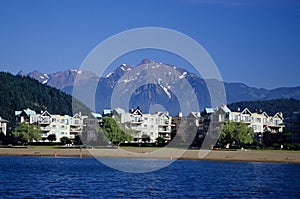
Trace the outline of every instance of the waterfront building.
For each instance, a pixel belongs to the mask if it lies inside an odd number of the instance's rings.
[[[210,108],[205,108],[203,114],[203,127],[205,136],[209,136],[213,143],[215,141],[219,138],[220,133],[225,122],[228,118],[229,112],[230,114],[230,109],[226,106],[220,106],[222,107]],[[204,146],[209,148],[213,146],[211,146]]]
[[[172,137],[176,136],[177,134],[178,139],[177,139],[179,143],[184,143],[191,144],[196,137],[203,136],[203,135],[198,133],[203,133],[203,125],[202,118],[200,112],[192,112],[187,115],[188,116],[183,116],[182,112],[179,112],[177,116],[173,117],[172,118],[172,123],[171,128],[172,126]]]
[[[0,117],[0,135],[2,132],[5,136],[6,135],[7,129],[7,125],[8,121]]]
[[[283,114],[280,112],[276,113],[274,116],[270,116],[265,112],[258,113],[256,112],[253,113],[246,108],[242,111],[238,111],[236,112],[230,111],[229,114],[229,121],[246,123],[246,124],[254,130],[254,133],[262,133],[268,131],[272,133],[279,133],[283,132],[284,124],[283,120],[284,122]]]
[[[213,114],[215,114],[214,118],[215,117],[219,117],[219,122],[220,120],[223,124],[225,120],[226,120],[234,122],[239,122],[244,123],[248,125],[248,127],[252,128],[255,134],[255,136],[261,143],[262,141],[263,133],[269,131],[267,132],[276,133],[282,133],[285,126],[283,121],[284,121],[283,115],[280,111],[273,116],[269,116],[266,112],[259,111],[261,112],[253,112],[253,113],[247,108],[243,109],[242,112],[239,108],[237,111],[231,111],[226,105],[218,108],[206,108],[204,112],[205,121],[209,121],[208,122],[205,126],[211,125],[209,122],[212,120],[208,118]],[[223,114],[216,114],[214,113],[219,110],[223,110]],[[216,118],[214,121],[218,120]]]
[[[81,136],[81,140],[84,142],[89,143],[93,142],[93,143],[97,142],[98,138],[97,134],[97,130],[101,127],[103,123],[103,119],[102,114],[91,112],[91,117],[85,119],[85,124],[83,127],[83,131]]]
[[[168,112],[158,112],[154,114],[145,114],[138,108],[134,110],[130,110],[129,112],[125,112],[122,108],[117,108],[112,111],[112,116],[117,122],[124,130],[128,130],[134,138],[134,142],[144,142],[155,143],[157,138],[160,137],[164,138],[166,142],[171,141],[171,121],[172,117],[170,116]]]
[[[35,111],[28,109],[20,111],[15,111],[16,122],[19,123],[36,124],[40,126],[42,138],[43,141],[47,141],[49,135],[55,135],[56,139],[55,141],[59,142],[61,137],[67,137],[74,141],[77,135],[81,135],[84,129],[87,116],[82,116],[81,113],[76,113],[74,116],[64,115],[51,114],[47,111],[42,112],[38,115]]]
[[[292,133],[291,134],[291,139],[292,143],[300,143],[300,112],[294,112],[292,116],[291,117],[286,119],[285,122],[286,126],[285,128],[286,132]]]

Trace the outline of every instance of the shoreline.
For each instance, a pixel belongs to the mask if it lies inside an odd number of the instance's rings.
[[[218,150],[207,151],[204,157],[200,158],[199,155],[199,150],[190,150],[170,149],[166,149],[162,151],[154,150],[155,149],[122,148],[122,150],[108,148],[102,149],[81,149],[77,148],[71,149],[57,148],[41,148],[37,147],[35,148],[0,148],[0,156],[20,156],[61,157],[79,157],[84,158],[88,157],[103,158],[141,158],[164,159],[171,159],[188,160],[201,160],[218,161],[241,162],[264,162],[283,163],[300,164],[300,151],[268,151],[258,150],[260,151],[252,150],[238,150],[234,151]]]

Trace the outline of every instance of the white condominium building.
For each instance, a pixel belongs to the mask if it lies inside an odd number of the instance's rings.
[[[266,112],[258,113],[253,113],[246,108],[242,111],[234,112],[231,111],[229,114],[229,120],[235,122],[240,122],[245,123],[254,130],[254,133],[260,133],[268,131],[273,132],[271,133],[283,132],[284,125],[283,120],[284,120],[283,115],[280,111],[273,116],[269,116]]]
[[[16,122],[19,123],[38,124],[41,129],[42,140],[47,141],[49,135],[55,135],[56,139],[55,141],[59,142],[61,137],[67,137],[74,141],[76,135],[80,135],[83,131],[85,124],[85,120],[89,117],[85,116],[82,116],[81,113],[77,113],[73,116],[65,115],[58,115],[50,114],[47,110],[38,115],[34,110],[26,109],[22,111],[15,111]]]
[[[171,118],[168,112],[158,112],[154,114],[143,114],[138,108],[129,112],[125,112],[122,108],[115,108],[112,113],[113,117],[124,129],[129,131],[133,137],[135,142],[145,142],[154,143],[158,137],[163,137],[167,141],[171,141]]]

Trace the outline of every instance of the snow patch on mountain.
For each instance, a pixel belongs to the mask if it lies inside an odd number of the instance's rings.
[[[169,99],[171,99],[171,95],[169,91],[168,92],[168,88],[160,84],[159,86],[162,88],[167,95]]]
[[[180,77],[179,75],[179,79],[182,79],[186,77],[187,73],[188,72],[183,72],[183,73]]]
[[[110,77],[113,73],[114,72],[111,72],[107,74],[106,77],[106,78]]]

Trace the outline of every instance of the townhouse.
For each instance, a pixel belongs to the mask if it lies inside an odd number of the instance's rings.
[[[84,116],[79,113],[74,114],[74,116],[64,115],[51,114],[47,111],[44,111],[39,114],[34,111],[29,109],[27,109],[20,111],[15,111],[16,122],[19,123],[36,124],[40,126],[42,138],[43,141],[47,141],[49,135],[56,135],[56,142],[59,142],[62,137],[67,137],[74,140],[77,135],[81,135],[86,125],[87,116]]]
[[[283,132],[283,128],[285,127],[283,120],[284,120],[283,115],[280,111],[273,116],[269,116],[266,112],[257,113],[257,112],[252,113],[248,108],[243,109],[245,110],[235,112],[231,111],[229,113],[229,121],[246,123],[246,124],[254,130],[254,133],[262,133],[268,131],[272,133],[279,133]]]
[[[170,116],[168,112],[158,112],[154,114],[143,114],[139,108],[126,112],[120,108],[115,108],[112,112],[112,116],[123,129],[129,131],[133,137],[134,142],[144,142],[155,143],[157,138],[160,137],[164,138],[168,143],[171,139],[171,121],[172,117]]]

